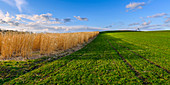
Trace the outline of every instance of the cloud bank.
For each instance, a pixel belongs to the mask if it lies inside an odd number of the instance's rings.
[[[133,27],[129,27],[125,30],[129,29],[130,30],[134,30],[139,28],[139,29],[143,31],[147,31],[160,30],[169,30],[170,24],[154,24],[152,25],[141,25]]]
[[[47,32],[58,33],[75,32],[92,31],[100,31],[109,30],[106,28],[95,27],[79,25],[75,26],[64,26],[66,22],[70,22],[74,19],[68,18],[60,19],[53,17],[54,16],[50,13],[43,14],[37,15],[38,14],[34,15],[18,14],[14,16],[11,16],[8,12],[4,14],[0,9],[0,29],[11,30],[25,31],[38,32]],[[81,18],[82,21],[87,21],[83,18]]]

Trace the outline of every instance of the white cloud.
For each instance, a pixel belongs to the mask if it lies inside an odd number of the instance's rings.
[[[62,32],[77,32],[90,31],[101,31],[110,30],[106,28],[94,27],[87,26],[79,25],[77,26],[56,26],[54,27],[53,25],[54,29],[55,29],[59,31],[60,29],[60,31],[65,30]]]
[[[24,23],[28,23],[28,25],[47,25],[58,24],[62,24],[61,21],[60,23],[58,18],[54,18],[53,19],[52,14],[48,13],[46,14],[34,15],[30,15],[20,14],[16,15],[16,20],[18,20],[24,22]],[[25,20],[28,20],[32,22],[28,22]]]
[[[147,18],[154,18],[161,17],[169,14],[166,13],[159,13],[151,16],[147,16]]]
[[[0,17],[1,15],[0,20],[0,24],[6,24],[14,26],[18,26],[19,24],[19,22],[12,19],[15,17],[11,16],[10,15],[8,12],[5,14],[0,10]]]
[[[17,7],[20,12],[22,12],[22,6],[26,4],[27,4],[26,0],[15,0],[16,4]]]
[[[4,18],[5,16],[3,12],[2,11],[1,9],[0,12],[0,19]]]
[[[11,6],[16,6],[21,13],[22,11],[22,7],[26,5],[27,4],[26,0],[1,0]]]
[[[140,23],[131,23],[133,24],[129,24],[128,26],[140,25]]]
[[[104,31],[109,30],[109,29],[97,27],[92,27],[79,25],[77,26],[45,26],[37,25],[33,25],[31,26],[14,26],[16,27],[10,26],[0,26],[0,28],[4,29],[13,30],[25,31],[38,32],[39,33],[40,32],[44,32],[57,33],[61,33],[76,32],[80,32],[95,31]]]
[[[14,17],[10,17],[10,14],[8,12],[4,15],[6,16],[2,19],[7,22],[12,21],[12,18]]]
[[[170,17],[166,17],[168,18],[166,19],[165,23],[169,23],[170,21]]]
[[[167,30],[170,26],[170,24],[157,24],[153,25],[141,26],[138,28],[146,30],[150,29],[154,29],[152,30],[159,28],[161,29],[159,30],[164,29],[166,28]],[[167,29],[167,27],[168,27],[168,28]]]
[[[19,14],[15,16],[11,16],[8,12],[5,14],[0,10],[0,28],[10,30],[26,31],[37,32],[55,32],[62,33],[71,32],[75,32],[92,31],[103,31],[108,29],[104,28],[97,27],[81,26],[63,26],[64,24],[61,22],[60,21],[59,23],[60,19],[57,18],[54,18],[51,13],[36,15],[31,15]],[[61,20],[61,21],[65,22],[69,22],[73,19],[69,18],[64,18],[66,19],[62,19]],[[57,26],[60,24],[61,26]],[[6,25],[1,25],[4,24]]]
[[[11,15],[7,12],[5,16],[8,17]]]
[[[151,23],[151,21],[146,22],[142,23],[143,26],[150,25]]]
[[[28,25],[46,25],[59,24],[63,24],[61,22],[53,21],[38,21],[34,22],[28,22]]]
[[[170,24],[155,24],[153,25],[142,25],[134,27],[129,27],[126,29],[125,30],[129,29],[130,30],[134,30],[138,28],[143,31],[148,31],[152,30],[150,31],[154,30],[170,30],[169,28],[170,26]]]
[[[45,21],[54,20],[56,19],[52,18],[52,14],[48,13],[47,14],[35,15],[30,15],[20,14],[16,15],[16,19],[19,20],[23,19],[21,18],[30,20],[35,21]]]
[[[79,16],[74,16],[75,18],[81,21],[88,21],[88,19],[86,18],[82,18]]]
[[[127,6],[126,4],[126,8],[128,8],[127,12],[130,10],[142,9],[145,4],[146,6],[146,3],[144,2],[133,2],[129,3]]]
[[[15,21],[10,20],[12,21],[6,21],[2,19],[0,19],[0,24],[7,24],[11,26],[18,26],[19,24],[19,22]]]
[[[16,15],[16,19],[14,16],[9,16],[11,15],[7,12],[5,15],[0,9],[0,16],[1,14],[0,20],[0,24],[6,24],[14,26],[25,26],[40,25],[47,25],[58,24],[62,24],[61,22],[57,21],[56,20],[56,19],[51,16],[53,15],[49,13],[45,14],[35,15],[30,15],[20,14]]]

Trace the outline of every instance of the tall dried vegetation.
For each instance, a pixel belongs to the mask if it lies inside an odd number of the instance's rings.
[[[86,32],[68,33],[38,33],[34,34],[30,33],[16,33],[10,32],[8,33],[4,33],[6,34],[1,33],[0,36],[0,51],[1,55],[0,58],[8,58],[20,56],[24,57],[28,57],[32,56],[32,52],[34,51],[38,51],[41,54],[50,54],[55,51],[60,50],[66,50],[73,47],[77,46],[79,44],[83,44],[84,42],[88,42],[88,40],[94,37],[100,33],[98,32]]]

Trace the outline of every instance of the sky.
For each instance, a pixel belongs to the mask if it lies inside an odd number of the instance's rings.
[[[0,0],[0,28],[3,29],[23,31],[42,32],[62,33],[69,32],[74,32],[95,31],[118,30],[135,30],[138,28],[141,30],[145,31],[160,30],[170,30],[170,0]]]

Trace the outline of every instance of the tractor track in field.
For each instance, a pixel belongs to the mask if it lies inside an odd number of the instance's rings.
[[[69,53],[65,53],[65,54],[55,58],[52,60],[47,60],[51,58],[49,58],[42,62],[52,62],[56,60],[61,59],[61,58],[66,56],[70,54]],[[37,69],[43,65],[39,65],[41,66],[36,66],[31,69],[32,70],[27,70],[27,72],[33,71],[33,70]]]
[[[124,46],[116,42],[115,43],[124,48],[125,48],[131,52],[145,60],[151,64],[155,65],[157,67],[162,69],[168,73],[170,74],[170,71],[164,68],[159,65],[158,65],[151,61],[142,56],[135,52]]]
[[[60,66],[57,70],[59,70],[63,67],[67,65],[69,63],[73,61],[76,57],[70,60],[66,63],[65,64]],[[65,56],[70,55],[68,54],[60,56],[58,59],[55,59],[57,60]],[[77,57],[81,57],[85,54],[84,53],[80,55],[76,55]],[[43,80],[49,77],[51,75],[47,75],[49,76],[45,76],[44,78],[41,79]],[[30,71],[30,72],[36,69],[39,69],[37,68],[34,69]],[[18,76],[17,78],[19,78]]]
[[[134,68],[133,67],[129,62],[128,64],[128,61],[120,54],[116,48],[112,46],[112,44],[108,41],[110,40],[107,40],[110,45],[116,52],[121,58],[125,64],[129,67],[130,67],[130,68],[135,74],[139,79],[143,81],[143,84],[151,84],[151,83],[146,81],[146,78],[144,78],[141,76],[139,75],[142,73],[139,72]]]
[[[76,55],[76,57],[72,59],[65,64],[58,68],[59,69],[65,66],[70,62],[72,61],[77,57],[81,57],[85,54],[84,53],[80,55]],[[65,54],[67,55],[64,55],[61,57],[57,59],[57,60],[65,56],[69,55],[70,54]]]
[[[67,64],[71,62],[76,58],[74,58],[72,59],[63,65],[62,65],[56,70],[59,70],[63,67],[67,65]],[[49,75],[47,76],[41,79],[43,79],[43,80],[49,77],[51,75]],[[76,55],[79,57],[81,57],[85,54],[84,53],[80,55]],[[51,73],[52,73],[52,72],[51,71]]]
[[[49,60],[47,59],[44,61],[42,61],[47,63],[47,62],[52,62],[70,54],[69,53],[66,53],[64,55],[62,55],[56,58],[55,58],[53,60]],[[26,70],[26,72],[23,75],[25,74],[32,71],[35,70],[41,67],[42,65],[39,65],[39,66],[34,66],[33,68],[31,68],[31,70]],[[4,83],[9,81],[9,80],[8,81],[4,81]],[[18,78],[19,76],[15,78]],[[16,79],[14,78],[14,79]],[[21,75],[20,75],[21,76]],[[13,80],[13,79],[12,79]],[[3,84],[3,83],[2,84]]]
[[[72,59],[65,64],[59,67],[57,70],[59,70],[63,67],[66,66],[66,65],[76,59],[74,58]],[[81,57],[85,55],[87,56],[91,56],[92,55],[87,55],[84,53],[80,55],[76,55],[77,57]],[[51,76],[52,75],[49,75],[43,78],[41,78],[41,81],[46,79],[47,78]],[[100,55],[100,57],[101,57],[101,56]]]
[[[65,56],[69,55],[69,53],[66,53],[63,55],[56,57],[55,55],[52,60],[48,60],[50,59],[49,57],[48,59],[41,61],[47,63],[48,62],[52,62],[61,58]],[[42,65],[35,66],[30,69],[25,71],[24,74],[28,72],[30,72],[36,69],[37,69],[43,65],[41,64]],[[31,66],[33,64],[28,65]],[[25,65],[27,65],[26,63]],[[37,61],[37,63],[38,63],[38,62]],[[17,78],[17,77],[16,76],[16,78]]]

